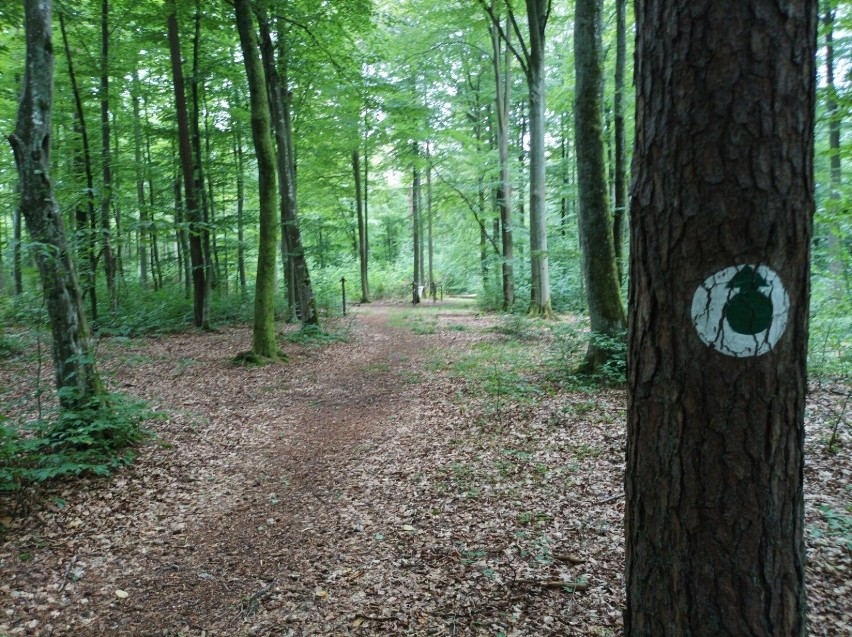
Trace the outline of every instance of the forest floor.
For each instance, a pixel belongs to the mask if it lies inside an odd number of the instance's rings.
[[[114,389],[146,399],[166,416],[149,424],[157,436],[139,449],[136,462],[106,478],[81,478],[29,490],[23,510],[8,511],[15,501],[0,499],[0,635],[221,636],[393,635],[615,636],[622,635],[625,396],[623,388],[577,387],[560,381],[560,347],[544,327],[521,333],[508,322],[477,314],[461,301],[436,304],[363,306],[331,327],[347,339],[319,345],[283,341],[289,364],[242,368],[231,361],[251,343],[249,327],[139,339],[104,339],[99,349],[101,363]],[[808,412],[806,487],[809,611],[811,636],[847,636],[852,628],[852,445],[842,387],[825,385],[810,392]],[[31,410],[36,364],[32,356],[0,361],[3,404]],[[828,451],[826,440],[841,421],[839,451]]]

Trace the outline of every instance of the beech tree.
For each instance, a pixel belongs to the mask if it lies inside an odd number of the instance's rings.
[[[50,173],[50,160],[54,61],[52,31],[52,0],[25,0],[26,57],[22,96],[19,105],[16,127],[8,139],[12,147],[20,181],[21,210],[33,243],[32,247],[39,270],[53,336],[52,352],[55,369],[55,378],[61,406],[69,411],[85,405],[104,390],[95,368],[93,346],[71,255],[66,239],[60,208],[54,196]]]
[[[736,637],[805,636],[803,457],[810,243],[814,208],[813,151],[817,1],[783,3],[767,0],[667,2],[648,0],[637,3],[637,106],[631,214],[629,361],[629,410],[626,481],[626,589],[625,632],[628,637]]]
[[[275,153],[271,136],[272,122],[268,92],[253,20],[250,0],[237,0],[234,5],[249,88],[251,107],[251,126],[258,165],[258,181],[260,212],[260,232],[255,293],[252,354],[263,359],[278,359],[281,355],[274,334],[274,285],[277,239],[277,198]]]
[[[174,0],[168,6],[168,34],[177,119],[181,170],[185,192],[186,214],[188,222],[188,240],[190,256],[193,297],[193,323],[195,327],[209,329],[209,303],[206,297],[210,291],[207,285],[200,226],[202,219],[195,183],[193,154],[190,139],[190,132],[188,114],[186,103],[176,10]],[[176,187],[176,200],[180,195],[179,181]]]
[[[609,211],[602,131],[603,60],[601,36],[603,0],[577,0],[575,7],[575,49],[576,89],[574,113],[579,203],[579,228],[591,328],[593,333],[586,355],[584,371],[593,372],[611,358],[614,347],[600,343],[600,336],[618,339],[627,323],[620,292],[611,216]]]

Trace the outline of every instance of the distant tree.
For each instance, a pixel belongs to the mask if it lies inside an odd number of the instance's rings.
[[[696,0],[687,3],[637,2],[637,113],[631,215],[628,436],[626,478],[626,637],[672,637],[797,637],[806,635],[803,475],[804,418],[809,305],[809,252],[814,208],[813,153],[817,1],[779,3],[772,0],[746,0],[724,3]]]
[[[185,194],[185,212],[188,224],[188,244],[193,296],[193,323],[196,328],[209,329],[209,314],[204,309],[209,306],[206,297],[209,289],[206,284],[204,254],[200,227],[202,222],[201,211],[195,185],[194,164],[190,135],[189,117],[186,102],[175,0],[170,0],[168,7],[168,34],[177,119],[180,162]],[[180,186],[179,181],[176,186],[176,204],[180,201]],[[180,206],[176,205],[176,209],[180,211]]]
[[[553,317],[547,241],[545,176],[546,153],[545,66],[545,32],[551,14],[552,0],[526,0],[527,18],[526,39],[520,28],[511,3],[504,0],[508,21],[515,35],[516,45],[510,38],[508,30],[504,30],[495,6],[485,0],[478,0],[489,16],[495,29],[499,32],[506,45],[514,54],[524,72],[527,81],[529,114],[530,178],[530,252],[532,295],[530,315]]]
[[[72,410],[87,404],[97,395],[104,391],[95,368],[94,353],[82,299],[64,230],[61,211],[54,196],[50,173],[51,126],[53,106],[53,81],[54,63],[52,33],[52,0],[25,0],[26,59],[24,81],[15,130],[8,138],[12,147],[20,181],[21,208],[32,242],[31,246],[39,271],[53,336],[53,357],[56,383],[62,408]]]
[[[357,148],[352,150],[352,166],[354,182],[354,195],[358,228],[358,252],[360,269],[361,291],[360,303],[369,303],[369,296],[367,250],[367,240],[365,219],[363,202],[361,194],[362,190],[361,185],[360,154]]]

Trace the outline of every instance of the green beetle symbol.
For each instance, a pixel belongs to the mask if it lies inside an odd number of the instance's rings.
[[[738,289],[737,293],[730,298],[724,307],[723,314],[731,328],[737,333],[745,335],[751,335],[758,334],[767,330],[772,322],[773,312],[772,300],[759,290],[770,286],[765,279],[757,273],[755,269],[750,266],[744,266],[726,286],[730,289]]]

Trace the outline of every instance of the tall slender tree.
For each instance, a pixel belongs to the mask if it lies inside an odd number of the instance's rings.
[[[194,170],[188,113],[186,103],[181,55],[175,1],[170,0],[168,7],[168,33],[178,130],[180,162],[185,194],[185,213],[188,230],[188,246],[193,298],[193,323],[196,328],[209,329],[209,314],[205,314],[207,288],[205,280],[205,267],[200,226],[202,221],[195,184]],[[176,204],[180,199],[180,186],[179,181],[176,185]],[[182,242],[183,233],[179,228],[178,232]],[[184,249],[184,259],[186,259],[186,249]],[[180,210],[179,204],[175,209]]]
[[[361,296],[360,303],[369,303],[369,290],[366,251],[367,253],[366,232],[364,213],[361,194],[362,190],[361,185],[360,155],[357,148],[352,150],[352,165],[354,181],[354,188],[356,213],[358,229],[358,252],[360,269],[361,291]]]
[[[278,220],[278,194],[276,182],[276,166],[275,153],[271,133],[273,127],[266,78],[260,56],[250,0],[237,0],[234,5],[250,96],[252,134],[258,166],[258,180],[260,215],[260,230],[256,279],[252,353],[257,357],[275,360],[282,356],[275,339],[274,324],[274,289]]]
[[[594,372],[611,358],[615,349],[595,336],[617,337],[626,327],[626,317],[621,297],[616,265],[612,226],[608,203],[602,131],[603,60],[601,37],[603,0],[577,0],[575,7],[575,58],[576,84],[574,109],[579,201],[579,225],[590,320],[593,337],[590,341],[584,365],[585,372]]]
[[[614,128],[614,200],[613,229],[614,247],[619,286],[623,280],[624,272],[623,264],[624,222],[626,218],[627,192],[627,175],[625,137],[625,112],[624,99],[626,68],[626,0],[616,0],[616,55],[613,110]]]
[[[102,188],[100,210],[100,227],[102,235],[101,257],[103,261],[111,307],[114,311],[118,307],[117,262],[112,243],[111,218],[111,208],[113,201],[113,187],[109,84],[110,74],[109,41],[109,0],[101,0],[101,43],[99,96],[100,100]]]
[[[817,0],[784,3],[768,0],[666,2],[655,0],[637,3],[637,103],[631,219],[628,434],[626,478],[626,637],[675,637],[806,636],[803,465],[810,242],[814,207],[813,150]]]
[[[547,241],[546,204],[546,142],[545,131],[546,121],[545,98],[545,32],[551,14],[552,0],[526,0],[527,18],[527,37],[522,33],[511,4],[508,0],[503,1],[517,45],[510,38],[492,4],[479,0],[480,5],[485,9],[506,45],[513,53],[524,72],[528,89],[530,162],[529,171],[530,256],[532,292],[530,314],[536,316],[553,317]]]

